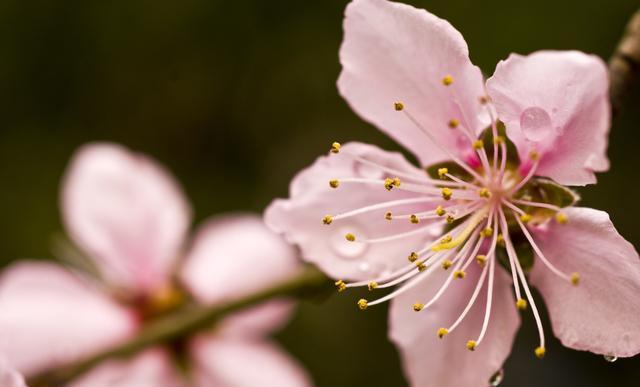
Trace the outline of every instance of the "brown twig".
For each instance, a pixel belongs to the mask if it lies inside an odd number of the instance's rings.
[[[609,61],[610,85],[610,97],[614,116],[618,115],[622,107],[623,101],[633,87],[637,82],[638,73],[640,73],[640,9],[632,16],[620,41]]]

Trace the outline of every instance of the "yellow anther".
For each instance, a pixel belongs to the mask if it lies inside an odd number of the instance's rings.
[[[401,181],[399,177],[395,177],[394,176],[393,181],[395,187],[400,187],[401,183]]]
[[[477,255],[476,257],[476,261],[479,266],[484,267],[486,263],[487,259],[486,255]]]
[[[452,261],[447,259],[442,262],[441,266],[444,270],[448,270],[453,264],[453,262]]]
[[[451,235],[447,235],[440,239],[440,244],[445,244],[451,242],[453,238],[452,237]]]
[[[580,281],[580,277],[579,273],[575,272],[573,273],[572,273],[570,278],[571,282],[574,286],[576,286],[578,285]]]
[[[364,311],[365,310],[368,308],[368,301],[365,299],[360,299],[357,303],[359,309]]]
[[[338,187],[340,183],[339,180],[335,179],[329,181],[329,184],[331,188],[336,188]]]
[[[477,150],[484,148],[484,142],[481,140],[477,140],[472,143],[472,147]]]
[[[417,263],[416,266],[417,267],[419,272],[422,272],[427,269],[427,267],[424,263],[420,262],[421,263]]]
[[[466,275],[466,273],[462,270],[457,270],[453,272],[453,277],[457,279],[464,279]]]
[[[534,352],[537,358],[542,359],[545,355],[546,351],[544,347],[537,347]]]
[[[493,142],[494,144],[499,145],[505,142],[505,140],[503,136],[497,136],[493,138]]]
[[[520,216],[520,220],[524,223],[525,223],[529,222],[532,218],[531,214],[525,213]]]
[[[368,283],[368,290],[371,291],[377,288],[378,287],[378,283],[374,281],[372,281]]]
[[[437,172],[439,177],[442,179],[444,179],[448,173],[448,168],[439,168]]]
[[[568,222],[568,218],[566,214],[561,212],[557,212],[559,213],[556,213],[555,218],[556,222],[560,224],[565,224]]]
[[[480,233],[481,236],[487,238],[493,235],[493,229],[490,227],[485,227]]]
[[[439,328],[437,332],[438,337],[442,339],[445,336],[449,333],[449,330],[445,328]]]
[[[335,286],[337,287],[338,292],[342,292],[346,290],[348,288],[343,280],[339,280],[335,282]]]
[[[338,142],[333,142],[330,150],[332,153],[336,153],[336,154],[340,152],[341,144]]]
[[[448,86],[452,84],[454,80],[452,76],[451,75],[447,75],[443,77],[442,82],[445,86]]]
[[[415,252],[411,252],[408,257],[408,260],[411,262],[415,262],[419,257],[417,253]]]
[[[491,194],[491,193],[488,188],[481,188],[478,192],[479,196],[483,198],[490,198]]]
[[[527,309],[528,304],[526,300],[521,298],[517,300],[516,305],[517,309],[523,311]]]
[[[450,200],[452,196],[453,193],[451,189],[446,187],[444,189],[443,187],[441,193],[444,200]]]
[[[404,108],[404,104],[401,102],[395,102],[394,105],[394,109],[397,111],[402,111]]]
[[[384,188],[390,191],[394,188],[395,184],[394,185],[394,180],[390,178],[386,178],[384,182]]]
[[[474,351],[477,345],[476,341],[472,340],[469,340],[466,344],[466,346],[469,351]]]
[[[448,124],[449,128],[453,129],[458,127],[459,125],[459,120],[455,119],[451,119]]]
[[[418,224],[419,222],[419,217],[418,219],[417,215],[413,214],[411,215],[410,216],[410,222],[414,224]]]
[[[328,225],[330,225],[333,221],[333,217],[330,215],[325,215],[327,216],[323,217],[323,224]]]
[[[435,210],[435,212],[438,216],[442,216],[446,214],[446,212],[443,208],[443,207],[439,205]]]
[[[392,213],[390,212],[386,212],[385,215],[385,219],[390,221],[391,219],[392,221]]]
[[[504,237],[502,233],[499,233],[496,238],[497,244],[503,247],[505,246],[505,242]]]
[[[479,98],[479,102],[484,105],[485,104],[486,104],[490,101],[490,97],[486,96],[482,96],[480,97]]]
[[[446,216],[446,221],[448,224],[452,224],[455,220],[455,217],[449,214],[449,215]]]
[[[414,311],[418,312],[424,309],[424,304],[420,303],[414,303],[413,306],[412,305]]]
[[[345,236],[345,238],[347,241],[354,242],[356,238],[355,239],[355,235],[351,233],[347,233]]]
[[[534,161],[535,161],[539,160],[540,156],[539,152],[535,150],[531,150],[529,153],[529,158]]]

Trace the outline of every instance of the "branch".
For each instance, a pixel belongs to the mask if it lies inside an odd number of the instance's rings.
[[[128,341],[69,365],[46,370],[29,379],[28,385],[32,387],[57,387],[66,385],[68,381],[91,369],[103,361],[109,359],[126,358],[133,355],[146,348],[189,336],[196,332],[209,328],[219,319],[228,314],[274,297],[289,296],[304,297],[308,295],[317,295],[327,288],[330,283],[328,278],[314,267],[308,267],[298,275],[263,291],[225,304],[205,307],[200,305],[182,309],[149,323],[134,337]]]
[[[622,107],[623,101],[636,82],[638,74],[640,71],[640,9],[632,16],[620,41],[609,61],[610,84],[610,96],[614,117],[618,115]]]

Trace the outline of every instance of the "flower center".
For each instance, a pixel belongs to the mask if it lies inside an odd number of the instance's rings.
[[[498,127],[500,123],[494,115],[487,97],[479,100],[486,108],[492,124],[485,135],[477,138],[469,128],[464,117],[450,119],[449,126],[469,139],[468,144],[475,161],[467,162],[460,159],[451,151],[437,142],[406,109],[403,103],[395,103],[395,110],[403,113],[433,143],[450,156],[451,162],[428,168],[429,176],[398,171],[349,152],[342,152],[339,142],[332,145],[331,152],[338,155],[332,157],[351,157],[355,163],[378,168],[386,178],[347,177],[331,180],[328,185],[336,190],[343,184],[359,184],[364,189],[385,189],[391,193],[402,192],[404,197],[372,204],[335,215],[327,215],[321,220],[327,225],[346,219],[377,212],[389,222],[407,222],[416,225],[416,229],[377,237],[360,238],[356,232],[346,231],[342,243],[370,245],[405,239],[432,232],[434,226],[441,228],[441,236],[422,246],[407,246],[406,256],[408,263],[396,266],[397,270],[368,280],[352,282],[336,281],[339,292],[354,287],[366,286],[370,291],[393,288],[391,292],[373,301],[361,299],[357,304],[361,311],[394,298],[426,280],[437,270],[452,270],[431,299],[419,300],[410,307],[417,312],[432,307],[456,280],[464,280],[471,265],[478,265],[480,274],[472,277],[476,284],[467,304],[455,321],[435,332],[441,338],[456,329],[469,313],[483,288],[486,288],[485,315],[478,337],[468,340],[466,347],[472,352],[483,342],[490,320],[496,262],[511,273],[514,288],[516,308],[520,310],[531,308],[538,327],[541,345],[534,352],[539,358],[545,354],[545,340],[540,317],[526,279],[527,264],[518,257],[523,248],[530,249],[537,259],[562,280],[577,285],[579,281],[578,273],[566,274],[559,270],[547,259],[534,240],[530,229],[541,226],[554,214],[557,222],[564,224],[568,219],[561,211],[562,207],[551,200],[566,189],[534,177],[540,156],[533,150],[525,162],[530,167],[524,177],[518,173],[519,165],[509,161],[507,138]],[[522,123],[531,138],[541,139],[550,128],[550,120],[546,112],[538,108],[529,108],[523,115]],[[444,86],[452,87],[453,78],[448,76],[443,79]],[[415,212],[406,211],[415,207]],[[403,209],[398,213],[395,208]]]

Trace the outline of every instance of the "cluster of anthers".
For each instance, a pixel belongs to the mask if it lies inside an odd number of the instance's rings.
[[[539,261],[563,281],[578,285],[580,277],[578,273],[567,274],[558,269],[547,259],[534,240],[528,228],[546,222],[552,215],[558,223],[565,224],[568,220],[561,207],[539,198],[532,198],[527,188],[534,179],[540,156],[536,150],[529,152],[529,159],[517,165],[508,165],[508,148],[505,136],[499,134],[499,122],[494,116],[490,100],[483,96],[478,102],[484,105],[491,119],[491,143],[487,148],[482,138],[471,132],[464,116],[451,119],[448,124],[452,131],[458,131],[468,139],[468,143],[477,164],[462,161],[433,137],[407,110],[402,102],[396,102],[393,108],[412,122],[436,145],[448,155],[462,173],[455,175],[446,167],[437,168],[437,176],[411,175],[375,164],[390,177],[383,180],[356,178],[333,179],[329,183],[335,190],[343,183],[382,187],[389,191],[402,191],[416,193],[416,198],[385,201],[339,214],[326,216],[321,220],[327,225],[364,214],[382,210],[381,216],[390,222],[408,221],[413,224],[442,225],[443,235],[427,245],[408,252],[408,264],[400,269],[375,279],[350,283],[340,280],[335,283],[340,293],[348,288],[365,287],[372,291],[397,286],[392,292],[373,301],[361,299],[356,303],[361,310],[388,301],[425,280],[436,270],[452,270],[432,299],[417,302],[411,306],[417,313],[426,310],[435,303],[455,280],[464,280],[469,265],[476,264],[483,268],[466,307],[451,326],[439,328],[436,333],[441,339],[458,327],[472,308],[483,286],[487,284],[487,292],[484,321],[478,337],[465,343],[468,350],[473,351],[482,343],[490,320],[495,267],[499,250],[506,251],[506,259],[501,262],[511,272],[515,297],[515,306],[522,311],[530,307],[538,327],[540,344],[535,350],[536,357],[542,358],[545,353],[545,337],[539,313],[531,293],[523,267],[513,240],[515,235],[528,242]],[[352,243],[375,243],[415,235],[426,227],[388,236],[374,240],[359,240],[352,232],[345,235],[346,240]],[[396,215],[390,210],[395,206],[432,202],[434,207],[428,211]],[[332,143],[331,153],[340,154],[341,144]],[[441,82],[446,86],[453,84],[452,76],[445,76]],[[374,162],[354,155],[348,155],[371,166]]]

